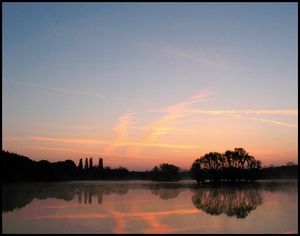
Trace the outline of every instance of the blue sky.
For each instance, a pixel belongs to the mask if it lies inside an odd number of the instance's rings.
[[[292,160],[297,163],[298,109],[298,3],[2,3],[2,69],[2,119],[2,149],[25,155],[35,160],[46,159],[52,161],[71,159],[78,163],[79,158],[91,157],[103,157],[106,165],[113,167],[124,166],[130,169],[150,169],[163,162],[175,164],[183,168],[189,168],[195,159],[211,151],[225,152],[239,146],[267,165],[280,165]]]

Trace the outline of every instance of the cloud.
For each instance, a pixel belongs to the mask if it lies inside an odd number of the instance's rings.
[[[142,142],[155,142],[159,136],[168,133],[173,130],[177,128],[174,127],[175,121],[176,119],[181,118],[187,116],[191,114],[187,109],[190,105],[206,101],[208,96],[212,95],[215,93],[208,92],[204,91],[206,92],[201,92],[193,96],[190,100],[176,104],[167,108],[163,110],[151,110],[151,112],[162,112],[167,113],[167,114],[149,124],[144,127],[145,130],[148,130],[148,133],[143,137]]]
[[[281,122],[276,121],[272,120],[263,119],[257,118],[249,117],[246,119],[249,119],[261,121],[275,124],[280,125],[288,126],[293,127],[298,127],[298,125],[292,124]]]
[[[153,147],[176,149],[198,149],[201,147],[197,145],[166,143],[159,142],[158,138],[173,131],[178,129],[179,120],[185,117],[200,114],[209,115],[228,116],[237,119],[246,119],[253,120],[291,127],[298,127],[298,125],[277,121],[274,119],[267,119],[264,117],[254,117],[268,115],[297,116],[299,111],[290,109],[291,110],[207,110],[193,109],[192,106],[206,101],[215,93],[211,92],[211,86],[208,86],[196,94],[191,96],[188,100],[170,106],[163,109],[153,109],[149,112],[154,112],[165,113],[160,117],[145,125],[137,126],[134,121],[135,112],[129,112],[120,116],[117,123],[113,129],[115,136],[114,140],[79,139],[57,138],[34,136],[25,137],[11,136],[2,137],[4,141],[21,141],[32,140],[48,142],[69,143],[95,145],[105,145],[98,148],[103,152],[94,152],[69,148],[64,148],[40,146],[34,145],[25,147],[38,148],[47,150],[80,153],[95,155],[100,155],[105,157],[132,158],[143,159],[147,158],[152,159],[162,159],[164,158],[146,155],[141,155],[142,148]],[[25,85],[57,90],[65,92],[69,92],[101,97],[107,97],[99,94],[83,93],[79,91],[69,90],[14,81],[14,83],[19,83]],[[142,133],[137,137],[135,131],[140,130]],[[177,51],[178,54],[186,52],[183,51]],[[124,149],[118,149],[118,153],[116,152],[119,147]],[[12,82],[7,80],[4,81]]]
[[[28,140],[41,141],[49,142],[66,143],[84,144],[97,145],[102,144],[109,145],[107,148],[122,146],[138,148],[141,147],[162,147],[166,148],[181,149],[196,148],[199,146],[193,145],[182,145],[163,143],[145,143],[136,141],[116,140],[103,140],[81,139],[72,139],[54,138],[35,136],[24,137],[18,136],[4,136],[3,139],[5,141],[20,141],[20,140],[24,141]],[[105,152],[97,152],[87,151],[72,149],[53,147],[42,146],[32,145],[21,146],[26,147],[43,149],[56,151],[60,151],[89,154],[111,156],[133,157],[144,158],[156,158],[151,156],[146,156],[135,154],[137,155],[123,154],[115,154],[112,150],[112,152],[103,151]]]
[[[103,97],[103,98],[106,97],[105,95],[92,93],[88,93],[80,91],[75,90],[71,90],[63,88],[55,87],[40,85],[32,83],[28,83],[19,81],[8,80],[4,79],[2,80],[4,81],[17,84],[29,86],[40,88],[43,88],[53,90],[64,92],[71,93],[86,95],[90,96]]]
[[[194,113],[200,113],[214,115],[219,115],[223,114],[227,115],[236,114],[245,114],[243,115],[250,114],[255,114],[259,115],[263,114],[280,115],[298,115],[298,111],[296,110],[194,110],[190,109],[189,112]]]
[[[190,100],[176,104],[167,108],[163,110],[151,110],[151,112],[163,112],[167,114],[143,126],[134,126],[133,117],[135,114],[134,112],[130,112],[123,115],[118,118],[118,122],[113,129],[115,133],[116,137],[114,140],[110,141],[104,151],[106,156],[114,156],[112,155],[122,156],[115,153],[117,147],[126,147],[126,155],[138,157],[138,156],[142,157],[144,156],[139,155],[141,148],[146,147],[157,147],[177,149],[195,149],[200,147],[196,145],[178,144],[174,144],[157,142],[157,138],[160,136],[168,133],[175,129],[176,120],[185,116],[190,115],[186,110],[190,105],[205,101],[208,99],[207,97],[215,93],[204,91],[206,92],[201,92],[193,96]],[[134,139],[130,136],[133,129],[140,130],[146,133],[140,138]]]
[[[103,153],[99,152],[86,151],[73,149],[60,148],[54,147],[43,146],[29,145],[23,145],[25,146],[21,146],[25,148],[30,148],[41,149],[55,151],[62,151],[66,152],[81,153],[95,155],[103,155]]]
[[[27,139],[26,137],[14,136],[4,136],[3,139],[3,141],[17,141]]]
[[[225,70],[228,71],[232,71],[232,68],[224,64],[217,62],[206,56],[200,56],[199,53],[191,52],[180,47],[166,43],[168,44],[163,44],[159,47],[159,51],[166,55],[177,58],[191,59],[197,61],[198,61],[203,64],[219,69]]]
[[[296,110],[196,110],[190,109],[186,112],[193,114],[197,114],[218,115],[225,115],[239,119],[249,119],[254,120],[271,123],[279,125],[281,125],[293,127],[298,127],[298,125],[297,124],[293,124],[272,120],[261,118],[249,117],[248,115],[252,114],[253,115],[286,115],[293,116],[298,115],[298,111]]]
[[[61,148],[44,146],[26,145],[22,146],[19,147],[25,148],[44,149],[44,150],[57,151],[69,152],[78,153],[84,154],[101,156],[108,157],[120,157],[124,158],[141,159],[153,159],[162,160],[165,158],[152,156],[140,155],[136,155],[136,156],[125,154],[109,154],[102,152],[96,152],[80,150],[72,149]],[[118,163],[120,162],[109,160],[105,161],[108,163],[116,162]]]
[[[197,148],[197,145],[188,145],[161,143],[155,143],[157,137],[164,134],[169,132],[174,128],[168,127],[172,122],[175,118],[179,117],[179,114],[168,115],[163,117],[144,127],[140,127],[134,126],[133,118],[134,112],[130,112],[123,115],[118,118],[118,122],[119,121],[113,129],[116,136],[115,140],[112,140],[105,149],[104,153],[108,156],[116,155],[121,156],[115,153],[117,147],[126,147],[126,155],[131,156],[140,157],[144,157],[139,154],[141,148],[146,147],[158,147],[178,149],[184,149]],[[147,134],[143,138],[139,139],[133,139],[130,135],[133,129],[137,129],[145,131],[149,130]]]
[[[125,146],[126,140],[130,139],[129,138],[129,130],[133,123],[133,118],[131,117],[135,114],[132,112],[128,113],[127,113],[119,117],[118,120],[119,121],[115,127],[113,129],[114,133],[115,131],[116,139],[110,142],[109,146],[106,147],[104,153],[105,151],[106,155],[112,155],[114,152],[116,147],[121,146]]]
[[[125,98],[117,97],[110,97],[102,94],[85,92],[80,91],[76,90],[72,90],[58,87],[54,87],[42,85],[38,85],[38,84],[24,82],[11,80],[3,79],[3,81],[16,84],[41,88],[58,91],[66,93],[70,93],[84,95],[90,96],[97,97],[105,98],[115,100],[131,101],[133,100]]]
[[[36,136],[31,136],[27,139],[42,141],[49,141],[58,142],[75,143],[79,143],[96,144],[106,144],[110,142],[111,141],[102,140],[84,139],[74,139],[56,138],[40,137]]]
[[[135,114],[132,112],[125,114],[118,118],[119,122],[118,123],[113,129],[114,130],[116,134],[116,138],[115,142],[119,142],[128,139],[129,135],[129,131],[130,127],[133,123],[133,118],[131,117]]]

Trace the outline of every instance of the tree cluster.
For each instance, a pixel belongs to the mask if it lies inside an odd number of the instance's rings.
[[[259,175],[261,179],[298,179],[298,165],[295,165],[291,166],[282,166],[274,167],[262,168],[260,171],[260,175]]]
[[[153,180],[156,181],[178,181],[180,180],[180,176],[179,173],[180,168],[172,164],[163,163],[158,166],[160,167],[155,166],[152,170],[151,172]]]
[[[7,152],[2,150],[2,182],[38,182],[61,181],[65,181],[72,180],[76,179],[77,175],[77,168],[74,162],[71,160],[62,161],[51,163],[47,160],[35,161],[32,160],[27,157],[23,156],[13,153]]]
[[[98,166],[93,166],[93,158],[86,158],[84,166],[81,158],[77,167],[73,160],[60,161],[52,163],[46,160],[34,161],[24,156],[2,150],[2,180],[4,183],[23,182],[49,182],[60,181],[83,180],[102,180],[120,179],[124,180],[128,177],[129,171],[125,167],[121,167],[113,169],[109,167],[103,168],[102,160],[100,157]]]
[[[208,180],[211,182],[228,181],[232,182],[241,180],[255,182],[259,177],[259,170],[261,167],[261,162],[250,155],[242,148],[235,148],[234,151],[227,150],[225,153],[211,152],[195,160],[191,168],[191,172],[193,173],[193,177],[198,183],[202,182],[203,183]]]

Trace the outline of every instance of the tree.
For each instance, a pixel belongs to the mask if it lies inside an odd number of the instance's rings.
[[[84,169],[87,170],[88,168],[88,158],[86,158],[85,161],[85,165]]]
[[[233,181],[245,179],[243,180],[248,181],[256,181],[258,178],[258,171],[261,167],[261,162],[256,160],[253,156],[251,156],[242,148],[235,148],[234,151],[227,150],[223,155],[217,152],[211,152],[197,159],[193,162],[190,170],[193,174],[193,178],[199,183],[204,182],[209,179],[211,183],[212,182],[217,182],[221,180]]]
[[[180,179],[179,172],[180,168],[172,164],[164,163],[163,163],[158,166],[160,167],[155,166],[152,170],[151,172],[152,174],[152,179],[155,181],[179,181]]]
[[[89,160],[89,168],[91,169],[93,166],[93,160],[92,156]]]
[[[210,179],[211,182],[218,182],[220,178],[220,172],[222,171],[224,163],[224,160],[223,155],[217,152],[211,152],[207,154],[206,154],[198,159],[196,159],[192,165],[191,170],[191,171],[196,172],[194,175],[195,180],[199,183],[201,182],[205,182],[206,179]]]
[[[102,171],[103,169],[103,159],[101,158],[99,158],[98,167],[99,171]]]
[[[82,158],[80,158],[78,168],[80,172],[83,170],[83,163]]]
[[[205,168],[205,166],[203,158],[199,158],[197,159],[196,159],[192,165],[192,166],[190,170],[192,173],[192,178],[194,178],[197,182],[198,183],[204,183],[206,179],[207,175],[207,168]]]

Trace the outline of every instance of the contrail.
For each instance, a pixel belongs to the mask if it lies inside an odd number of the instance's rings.
[[[189,109],[188,112],[193,113],[205,114],[214,115],[220,115],[224,114],[225,115],[232,115],[239,114],[244,115],[253,114],[260,115],[264,114],[275,115],[297,115],[299,111],[295,110],[203,110]]]
[[[72,90],[63,88],[47,86],[43,85],[40,85],[32,83],[28,83],[19,81],[15,81],[11,80],[3,79],[3,81],[12,83],[17,84],[29,86],[40,88],[48,89],[58,91],[70,93],[85,95],[97,97],[112,99],[116,100],[133,101],[130,99],[123,98],[117,97],[109,97],[105,95],[101,94],[89,93],[76,90]]]
[[[12,83],[24,85],[29,86],[41,88],[44,88],[59,91],[73,93],[85,95],[100,97],[107,97],[104,95],[100,94],[88,93],[75,90],[71,90],[57,87],[53,87],[41,85],[36,84],[32,83],[28,83],[19,81],[13,81],[4,79],[2,80],[8,82]]]
[[[247,119],[257,120],[259,121],[271,123],[281,125],[293,127],[297,127],[299,126],[295,124],[291,124],[282,122],[275,121],[273,120],[263,119],[250,117]]]
[[[298,127],[298,125],[296,124],[290,124],[288,123],[265,119],[261,118],[249,117],[245,117],[242,115],[247,115],[251,114],[258,115],[266,114],[271,115],[297,115],[299,111],[295,110],[200,110],[190,109],[186,111],[192,114],[198,114],[219,115],[225,115],[239,119],[246,119],[257,120],[259,121],[272,123],[274,124],[287,126],[294,127]]]

